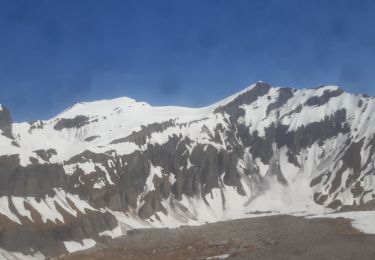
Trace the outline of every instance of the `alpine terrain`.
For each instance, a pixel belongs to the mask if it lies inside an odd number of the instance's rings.
[[[375,98],[347,93],[335,86],[322,86],[312,89],[298,89],[271,86],[267,83],[257,82],[243,91],[214,104],[204,108],[157,107],[125,97],[111,100],[78,103],[49,120],[19,123],[12,122],[10,110],[0,105],[0,259],[42,259],[89,248],[109,239],[125,235],[128,229],[150,227],[177,227],[183,225],[198,225],[217,221],[244,218],[252,214],[268,212],[300,215],[317,214],[364,207],[375,200]]]

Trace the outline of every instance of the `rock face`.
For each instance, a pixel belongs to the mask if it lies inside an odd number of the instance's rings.
[[[12,133],[12,121],[9,110],[5,107],[1,105],[0,106],[0,129],[2,132],[1,134],[9,138],[13,138]]]
[[[77,104],[50,120],[31,123],[11,123],[9,112],[3,108],[0,112],[0,128],[2,132],[0,160],[0,255],[6,258],[23,255],[41,257],[53,256],[86,248],[124,233],[128,227],[163,227],[202,223],[240,217],[255,211],[312,212],[328,209],[338,210],[344,206],[363,205],[375,200],[375,99],[346,93],[334,86],[322,86],[318,88],[301,90],[275,87],[259,82],[237,94],[206,108],[154,107],[128,98]],[[19,243],[13,242],[22,236]]]

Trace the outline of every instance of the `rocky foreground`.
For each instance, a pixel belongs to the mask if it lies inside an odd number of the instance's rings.
[[[60,259],[67,260],[132,259],[132,260],[151,259],[159,260],[198,259],[310,259],[328,260],[337,259],[343,260],[356,259],[375,259],[375,235],[364,234],[352,227],[350,220],[342,218],[329,219],[325,218],[307,219],[303,217],[284,215],[274,216],[260,217],[220,222],[194,227],[185,226],[175,229],[154,229],[132,230],[125,236],[111,241],[105,244],[101,244],[92,249],[74,254],[60,257]]]

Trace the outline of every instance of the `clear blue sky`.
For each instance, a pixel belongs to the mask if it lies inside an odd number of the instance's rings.
[[[203,106],[225,97],[258,80],[284,86],[311,87],[321,84],[338,84],[348,91],[375,95],[375,1],[357,0],[272,1],[230,0],[155,0],[151,1],[71,0],[58,1],[46,0],[1,0],[0,5],[0,102],[10,108],[16,121],[49,118],[75,102],[127,96],[156,105],[166,105]]]

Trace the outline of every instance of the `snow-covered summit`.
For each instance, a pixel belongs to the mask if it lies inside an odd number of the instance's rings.
[[[108,115],[112,113],[118,113],[125,110],[134,110],[148,108],[151,106],[144,102],[137,102],[136,100],[126,97],[122,97],[109,100],[104,100],[88,102],[80,102],[65,110],[52,119],[61,118],[73,118],[79,115],[93,117],[91,116]]]

